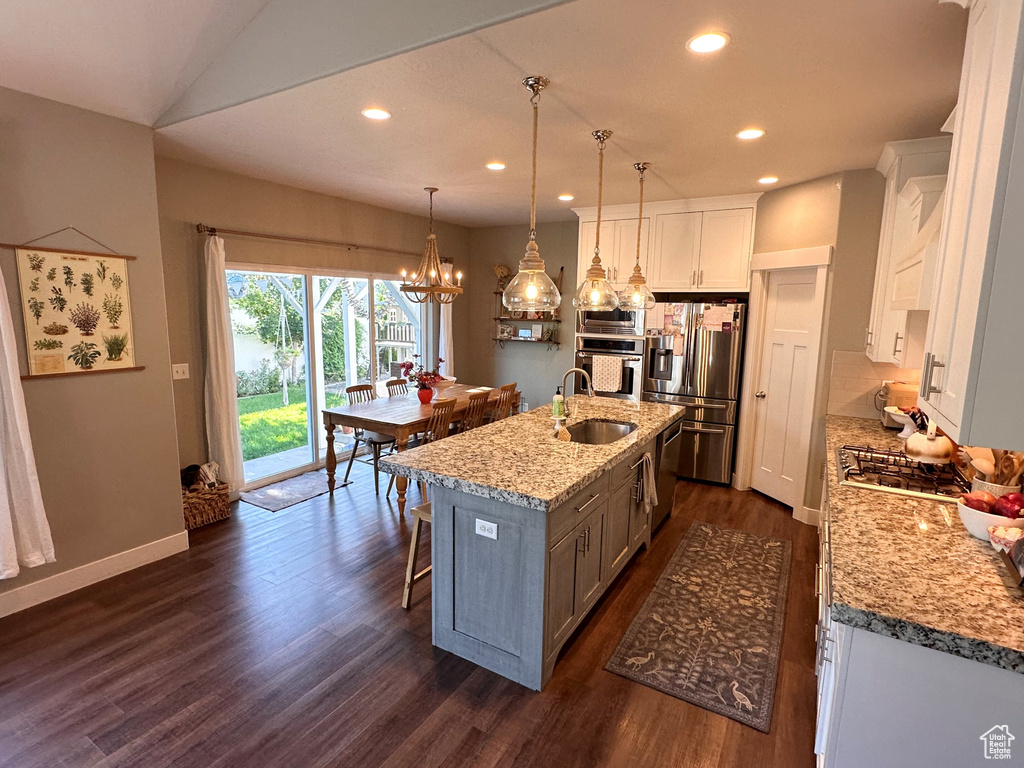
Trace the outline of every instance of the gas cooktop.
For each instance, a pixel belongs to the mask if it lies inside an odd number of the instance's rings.
[[[837,471],[841,485],[857,487],[949,502],[953,502],[961,495],[970,491],[969,484],[953,464],[925,464],[908,457],[904,453],[865,446],[844,445],[836,451]]]

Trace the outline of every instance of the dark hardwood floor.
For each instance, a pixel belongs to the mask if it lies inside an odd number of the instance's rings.
[[[399,608],[411,517],[400,520],[396,504],[374,496],[371,470],[357,462],[353,485],[275,514],[242,503],[231,519],[192,533],[191,550],[0,621],[0,768],[103,766],[289,766],[661,766],[812,767],[815,698],[814,651],[816,530],[795,522],[786,508],[757,494],[680,482],[673,515],[655,537],[651,551],[639,553],[568,645],[545,692],[534,693],[430,645],[430,578],[417,585],[411,611]],[[687,529],[697,519],[794,542],[784,642],[770,735],[764,734],[603,670],[604,665]],[[423,563],[429,558],[429,532],[424,541]],[[410,484],[411,503],[420,499]]]

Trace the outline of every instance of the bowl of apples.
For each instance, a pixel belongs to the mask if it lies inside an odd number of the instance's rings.
[[[985,491],[973,491],[960,497],[957,504],[961,521],[973,537],[989,541],[988,527],[993,526],[1024,528],[1024,495],[1014,492],[997,497]]]

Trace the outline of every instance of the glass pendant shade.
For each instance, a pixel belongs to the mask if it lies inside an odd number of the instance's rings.
[[[656,302],[655,297],[647,285],[639,264],[637,264],[620,298],[620,306],[631,309],[652,309]]]
[[[609,130],[598,130],[591,133],[598,143],[599,153],[599,176],[596,235],[593,259],[573,299],[573,304],[576,309],[582,311],[608,311],[616,309],[620,304],[619,298],[614,289],[607,280],[606,272],[601,263],[600,254],[600,241],[603,186],[603,157],[607,139],[613,134]]]
[[[530,99],[533,110],[532,181],[530,212],[530,233],[526,252],[519,264],[519,270],[516,276],[505,288],[502,294],[502,305],[510,311],[558,311],[561,301],[561,293],[547,274],[536,243],[536,191],[539,97],[541,91],[550,83],[545,77],[531,76],[523,79],[523,85],[533,94]]]
[[[502,304],[511,311],[553,311],[559,308],[561,301],[561,295],[554,283],[544,270],[544,264],[539,256],[536,243],[531,238],[527,247],[527,252],[519,266],[519,272],[503,291]]]

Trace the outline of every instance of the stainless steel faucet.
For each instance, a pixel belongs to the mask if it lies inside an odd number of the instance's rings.
[[[588,397],[592,398],[595,397],[590,375],[583,369],[574,367],[568,370],[563,377],[562,383],[561,387],[563,394],[567,392],[566,387],[566,383],[569,376],[575,372],[579,372],[583,377],[586,385]],[[565,396],[565,413],[567,419],[571,415],[568,396]]]

